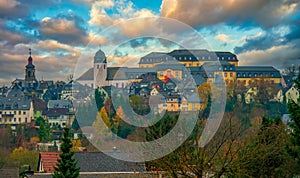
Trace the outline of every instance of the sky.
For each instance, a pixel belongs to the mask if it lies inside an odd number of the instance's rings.
[[[300,0],[178,0],[59,0],[0,0],[0,85],[9,85],[16,78],[23,79],[28,56],[28,49],[31,48],[33,60],[36,67],[36,77],[40,80],[66,80],[72,74],[78,76],[92,65],[94,53],[99,49],[103,50],[108,57],[108,66],[115,66],[136,65],[140,57],[153,51],[167,52],[182,47],[193,49],[205,48],[212,51],[227,51],[237,54],[241,65],[272,65],[281,70],[288,66],[300,64]]]

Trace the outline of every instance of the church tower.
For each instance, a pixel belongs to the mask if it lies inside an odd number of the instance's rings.
[[[106,57],[103,51],[101,49],[97,51],[94,57],[94,87],[95,89],[99,87],[106,86],[108,84],[106,80],[107,76],[107,62]]]
[[[31,49],[29,49],[29,52],[28,63],[25,68],[25,88],[30,89],[28,90],[32,90],[36,89],[37,85],[38,84],[36,79],[35,76],[35,66],[33,64],[33,60],[31,56]]]

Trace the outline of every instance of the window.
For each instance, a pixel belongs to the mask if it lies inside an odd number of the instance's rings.
[[[175,74],[178,78],[179,74],[177,71]]]
[[[14,122],[16,122],[16,118],[14,118]]]
[[[233,77],[233,73],[230,73],[230,77]]]
[[[25,119],[25,123],[29,122],[28,121],[27,116]]]
[[[170,77],[171,76],[171,72],[169,71],[167,71],[167,76]]]
[[[26,112],[24,110],[23,115],[26,115]]]
[[[104,69],[106,69],[106,65],[104,63]]]
[[[2,122],[2,118],[0,118],[0,124]]]
[[[160,72],[160,76],[163,76],[163,72]]]
[[[21,111],[19,111],[18,114],[21,115]]]
[[[97,64],[97,69],[99,69],[99,64]]]
[[[224,73],[224,76],[227,77],[227,73]]]
[[[12,119],[10,117],[9,122],[12,122]]]
[[[21,118],[17,119],[20,121],[18,122],[21,122]]]

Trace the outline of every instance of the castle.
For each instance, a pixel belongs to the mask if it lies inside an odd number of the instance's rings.
[[[236,55],[230,52],[221,52],[198,49],[192,50],[178,49],[180,50],[175,50],[168,53],[157,52],[153,52],[145,56],[140,58],[139,67],[135,68],[123,67],[107,67],[107,59],[105,53],[101,50],[97,51],[94,57],[94,67],[90,69],[76,80],[83,85],[89,86],[93,88],[97,88],[105,86],[113,86],[117,88],[125,88],[132,82],[140,80],[141,76],[147,73],[155,73],[158,79],[163,80],[166,78],[176,78],[180,80],[186,79],[189,75],[192,75],[197,85],[203,83],[203,79],[208,82],[214,83],[218,77],[222,77],[227,84],[236,82],[248,86],[257,79],[262,78],[269,81],[274,84],[281,84],[281,76],[280,71],[271,66],[239,66],[239,61]],[[219,63],[216,65],[216,60]]]

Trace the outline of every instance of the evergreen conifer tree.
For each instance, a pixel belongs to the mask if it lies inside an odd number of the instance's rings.
[[[72,146],[72,142],[69,136],[69,128],[65,128],[63,134],[63,139],[62,137],[63,144],[62,142],[61,146],[62,154],[61,152],[60,157],[58,160],[58,164],[53,175],[54,178],[78,178],[79,176],[79,172],[80,168],[77,167],[77,160],[76,160],[73,158],[74,152],[71,151]]]
[[[289,102],[288,107],[290,115],[290,117],[293,123],[291,125],[292,130],[291,135],[291,145],[288,149],[289,154],[296,160],[299,165],[300,165],[300,104],[300,98],[298,98],[298,103],[292,100]],[[298,76],[298,77],[295,81],[296,87],[298,90],[299,92],[300,88],[300,72]]]

